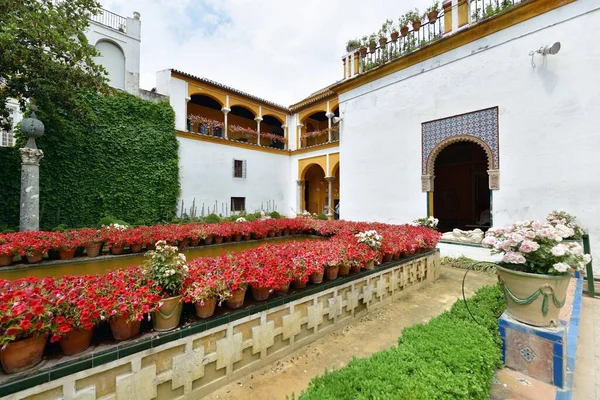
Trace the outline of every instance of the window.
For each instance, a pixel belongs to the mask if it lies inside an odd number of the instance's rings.
[[[8,131],[2,130],[0,130],[1,137],[0,138],[0,147],[12,147],[14,144],[14,139],[12,130]]]
[[[241,212],[245,211],[245,197],[231,197],[231,211],[234,212]]]
[[[236,178],[246,178],[246,161],[244,160],[235,160],[234,158],[233,163],[233,177]]]

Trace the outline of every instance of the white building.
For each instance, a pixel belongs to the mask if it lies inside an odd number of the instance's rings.
[[[244,198],[246,209],[252,211],[274,198],[279,212],[289,215],[304,210],[331,213],[341,196],[340,213],[344,219],[403,223],[427,214],[439,217],[442,230],[503,226],[522,219],[543,219],[551,210],[560,209],[576,214],[589,231],[593,250],[600,250],[600,208],[594,200],[600,197],[600,159],[594,156],[600,140],[595,128],[596,114],[600,109],[600,76],[596,71],[600,53],[595,34],[589,29],[600,16],[600,3],[589,1],[517,1],[505,10],[491,10],[485,18],[475,1],[447,0],[438,20],[369,52],[358,49],[344,57],[344,79],[289,107],[282,107],[217,83],[174,70],[158,72],[157,92],[168,95],[177,115],[176,126],[180,143],[182,197],[186,210],[191,202],[234,206],[235,198]],[[257,135],[266,131],[283,136],[285,144],[278,150],[271,139]],[[237,180],[234,160],[244,160],[246,181]],[[544,55],[540,49],[560,42],[560,52]],[[265,124],[265,116],[274,116],[280,123]],[[242,125],[254,132],[232,129],[231,124]],[[204,117],[188,123],[190,114]],[[339,134],[335,123],[341,119]]]

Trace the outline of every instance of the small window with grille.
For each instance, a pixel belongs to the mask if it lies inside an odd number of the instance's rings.
[[[245,211],[245,197],[231,197],[231,211],[234,212],[241,212]]]
[[[233,177],[236,178],[246,178],[246,161],[244,160],[238,160],[234,159],[233,162]]]

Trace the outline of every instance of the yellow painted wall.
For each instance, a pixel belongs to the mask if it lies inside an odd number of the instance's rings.
[[[340,153],[333,153],[329,154],[329,171],[328,176],[339,176],[339,168],[336,172],[336,167],[339,167]]]

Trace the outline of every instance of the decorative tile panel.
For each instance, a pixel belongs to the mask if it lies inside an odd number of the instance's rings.
[[[422,176],[434,171],[427,171],[427,165],[429,157],[436,147],[444,141],[453,137],[462,136],[472,136],[486,143],[493,155],[493,169],[499,169],[499,140],[498,117],[498,107],[492,108],[423,123],[422,126]]]
[[[537,356],[534,351],[527,347],[520,351],[521,355],[525,358],[526,361],[530,362],[536,359],[538,357]]]

